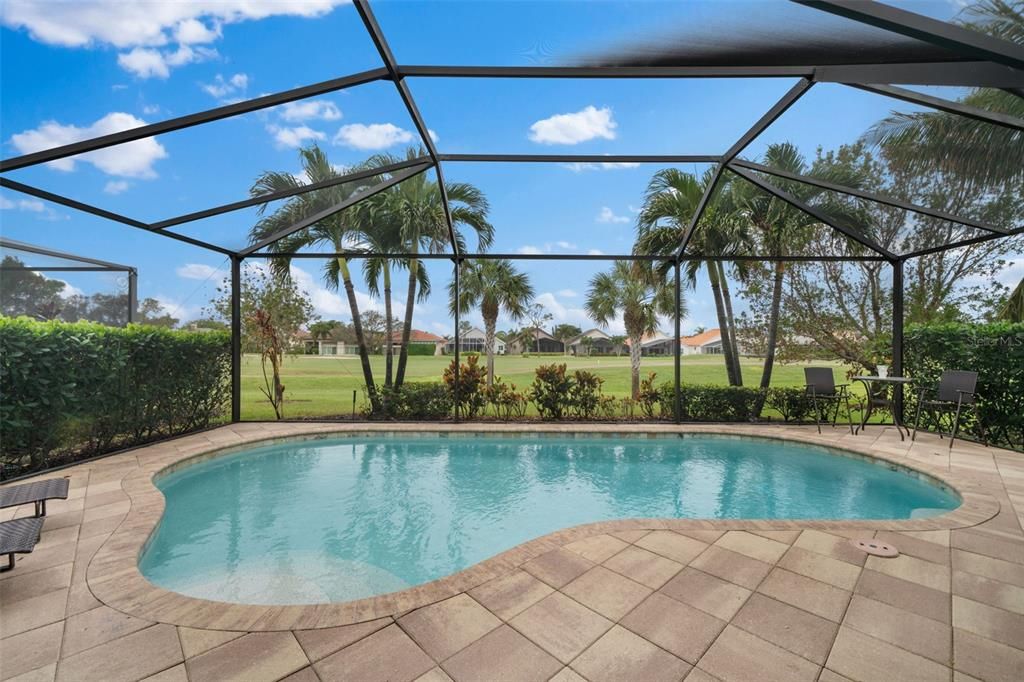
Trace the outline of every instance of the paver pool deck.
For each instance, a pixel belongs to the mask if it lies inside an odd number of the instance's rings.
[[[544,425],[372,425],[244,423],[152,445],[48,474],[71,478],[69,500],[50,502],[41,543],[0,578],[0,680],[184,681],[450,680],[727,680],[945,680],[1024,680],[1024,454],[958,441],[951,453],[937,436],[921,433],[916,444],[901,442],[894,428],[875,426],[860,434],[804,426]],[[940,477],[963,494],[964,504],[952,513],[930,519],[873,522],[640,520],[590,524],[543,536],[447,578],[395,594],[345,604],[287,607],[227,605],[193,599],[152,586],[137,572],[137,554],[163,511],[163,499],[150,482],[154,472],[204,453],[271,438],[371,430],[456,432],[482,430],[509,432],[709,432],[786,438],[846,448]],[[894,559],[870,557],[849,545],[849,539],[873,537],[896,546],[902,554]],[[29,506],[0,511],[0,520],[33,514]]]

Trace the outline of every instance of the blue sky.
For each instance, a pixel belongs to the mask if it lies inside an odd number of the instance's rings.
[[[9,0],[0,5],[0,139],[4,158],[272,92],[381,66],[353,7],[337,0],[199,0],[190,3],[83,0],[74,3]],[[793,83],[787,80],[618,81],[410,79],[410,86],[441,152],[715,154],[725,150]],[[97,152],[86,157],[15,171],[9,177],[149,222],[245,197],[255,176],[264,169],[298,171],[297,146],[317,140],[339,165],[352,164],[380,151],[399,154],[417,138],[392,83],[382,82]],[[738,16],[803,21],[810,9],[774,2],[750,0],[742,2],[376,2],[373,7],[399,61],[408,64],[549,64],[591,53],[595,47],[666,38],[690,26],[720,26]],[[448,164],[448,180],[476,183],[490,198],[499,252],[628,253],[643,189],[657,166]],[[6,237],[139,266],[141,296],[158,298],[178,318],[196,317],[221,279],[225,260],[216,254],[4,191],[0,193],[0,226]],[[900,103],[837,86],[818,85],[746,152],[753,159],[771,142],[793,140],[808,154],[850,141]],[[587,281],[601,264],[520,262],[556,319],[590,327],[580,311]],[[256,214],[251,209],[180,227],[181,232],[232,248],[242,247]],[[325,318],[347,318],[345,303],[322,287],[315,262],[304,261],[297,274]],[[442,297],[435,296],[417,309],[415,326],[440,333],[451,329]],[[715,324],[704,285],[688,295],[691,313],[683,329]],[[944,1],[899,3],[932,16],[949,19],[958,5]],[[74,288],[88,292],[113,286],[104,276],[65,277]],[[439,292],[448,280],[449,265],[430,265]]]

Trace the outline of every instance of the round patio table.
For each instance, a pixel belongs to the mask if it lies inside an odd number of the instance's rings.
[[[860,424],[854,433],[859,433],[864,427],[876,407],[887,409],[892,413],[894,422],[900,435],[901,441],[905,440],[903,430],[906,429],[909,436],[909,429],[902,424],[898,412],[895,408],[895,390],[899,387],[911,384],[915,380],[904,377],[890,376],[884,377],[867,375],[869,376],[853,376],[853,380],[862,382],[865,386],[867,397],[867,405]],[[884,389],[880,392],[881,397],[876,397],[872,390],[873,384],[881,384]],[[893,396],[888,398],[890,387],[893,391]]]

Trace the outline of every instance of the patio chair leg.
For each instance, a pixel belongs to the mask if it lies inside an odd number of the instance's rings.
[[[923,396],[920,396],[918,401],[915,418],[913,435],[912,436],[912,442],[916,441],[916,436],[919,426],[920,419],[923,399]]]
[[[822,416],[816,397],[812,395],[812,402],[814,406],[815,413],[816,419],[817,432],[821,435],[821,418]]]
[[[849,399],[847,396],[845,399],[846,408],[851,435],[855,435],[852,419],[852,413],[850,408]]]
[[[955,441],[959,428],[959,422],[961,411],[961,399],[958,398],[957,404],[950,441],[949,448],[951,450]]]
[[[14,567],[14,553],[8,553],[8,564],[4,567],[0,567],[0,572],[6,572],[12,570]]]

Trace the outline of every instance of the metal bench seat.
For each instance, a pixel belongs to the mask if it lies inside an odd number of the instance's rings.
[[[0,508],[23,505],[31,502],[35,504],[35,516],[46,516],[46,500],[51,499],[67,499],[69,487],[69,478],[55,478],[29,483],[0,488]]]
[[[0,523],[0,556],[8,554],[8,563],[6,567],[0,567],[0,573],[14,569],[14,553],[31,553],[38,542],[44,521],[42,517],[31,517],[7,521]]]

